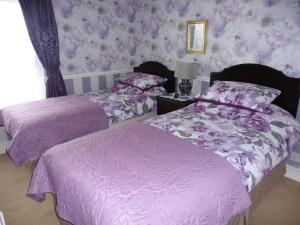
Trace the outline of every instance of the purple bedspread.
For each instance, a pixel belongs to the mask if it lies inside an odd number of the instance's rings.
[[[6,132],[13,138],[7,148],[8,153],[17,165],[21,165],[30,160],[39,157],[43,152],[56,145],[70,140],[108,127],[108,123],[105,112],[103,110],[97,103],[94,103],[83,97],[74,95],[68,96],[54,98],[17,105],[5,108],[0,111],[0,124],[5,125]]]
[[[71,222],[75,225],[120,225],[124,224],[137,225],[201,225],[205,224],[224,225],[234,216],[250,206],[250,199],[238,173],[226,160],[210,151],[204,151],[187,141],[174,136],[144,123],[134,123],[119,129],[110,129],[88,135],[54,147],[41,156],[33,175],[28,195],[36,200],[41,201],[45,199],[45,193],[50,192],[55,194],[57,199],[57,211],[59,216]]]

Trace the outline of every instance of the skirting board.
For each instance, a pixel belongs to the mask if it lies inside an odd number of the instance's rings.
[[[300,168],[296,168],[288,165],[286,167],[286,172],[285,177],[289,178],[296,181],[300,183]]]
[[[4,141],[6,142],[1,142],[0,145],[0,154],[2,154],[6,153],[6,148],[9,143],[9,141]]]
[[[2,154],[6,152],[6,148],[9,143],[9,138],[5,131],[4,126],[0,127],[0,154]]]

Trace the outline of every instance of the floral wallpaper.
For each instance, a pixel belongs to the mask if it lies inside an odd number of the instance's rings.
[[[290,0],[188,0],[184,1],[180,0],[152,0],[143,5],[140,16],[139,27],[139,31],[143,37],[142,47],[143,47],[141,58],[145,60],[154,59],[161,61],[173,68],[176,60],[193,61],[200,63],[200,73],[208,76],[211,71],[218,71],[231,65],[248,62],[268,65],[280,70],[291,76],[300,77],[300,50],[299,46],[300,42],[300,0]],[[208,39],[207,53],[204,55],[185,55],[186,27],[186,21],[192,19],[208,19]]]
[[[150,0],[124,0],[120,1],[100,0],[53,0],[59,31],[61,50],[62,74],[71,74],[123,69],[129,68],[147,60],[158,60],[173,69],[177,60],[194,61],[200,64],[200,73],[206,75],[213,71],[217,71],[234,64],[249,62],[265,64],[280,70],[291,76],[300,77],[300,47],[300,0],[294,0]],[[203,55],[185,55],[186,21],[193,19],[209,19],[207,53]]]
[[[142,41],[142,36],[136,30],[137,13],[142,7],[142,0],[124,0],[120,1],[102,0],[52,0],[58,27],[60,46],[61,70],[64,75],[73,74],[115,70],[132,68],[136,62],[138,48]]]

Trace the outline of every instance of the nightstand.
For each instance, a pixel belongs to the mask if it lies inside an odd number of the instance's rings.
[[[197,101],[196,99],[192,98],[185,99],[179,98],[174,98],[173,96],[167,95],[166,96],[162,95],[163,96],[157,96],[157,115],[159,115],[171,112],[187,106]]]

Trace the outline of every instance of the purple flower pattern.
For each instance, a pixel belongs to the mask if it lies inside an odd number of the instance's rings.
[[[154,87],[146,91],[142,91],[142,90],[136,87],[131,86],[120,83],[117,83],[109,89],[97,92],[92,92],[84,93],[83,96],[87,97],[91,101],[99,103],[107,115],[108,116],[109,124],[116,122],[125,120],[151,112],[156,110],[156,96],[167,93],[163,87]]]
[[[130,85],[136,87],[137,87],[143,90],[151,88],[157,86],[162,86],[167,80],[168,79],[159,76],[142,73],[137,72],[133,72],[127,74],[123,77],[118,80],[119,82]]]
[[[234,105],[241,106],[262,112],[267,111],[270,113],[270,110],[268,106],[275,98],[279,96],[281,92],[273,88],[258,85],[254,84],[240,82],[222,81],[216,81],[213,86],[212,86],[205,91],[205,93],[196,95],[196,98],[211,100],[219,102],[226,103]]]
[[[287,112],[275,105],[271,104],[269,106],[273,113],[267,114],[250,110],[226,106],[221,104],[199,101],[182,109],[146,120],[145,122],[160,129],[164,130],[176,136],[187,140],[194,144],[199,146],[201,150],[207,150],[212,151],[224,158],[238,170],[247,189],[249,191],[273,168],[282,160],[290,154],[292,149],[300,140],[300,124]]]
[[[300,66],[298,58],[300,51],[298,45],[300,38],[298,34],[300,25],[300,5],[298,0],[266,0],[253,2],[248,0],[241,1],[233,0],[220,1],[174,0],[148,1],[144,0],[110,1],[58,0],[53,0],[54,9],[58,26],[60,42],[61,68],[63,74],[94,72],[104,70],[114,70],[125,69],[149,60],[157,60],[171,68],[175,66],[176,60],[191,61],[198,60],[204,69],[198,73],[207,75],[212,71],[217,71],[238,63],[262,63],[282,71],[291,76],[300,77]],[[200,57],[185,54],[185,22],[194,18],[205,19],[209,20],[207,54]],[[88,56],[93,63],[91,67],[89,61],[82,60]],[[105,57],[106,52],[112,52],[113,57]]]

